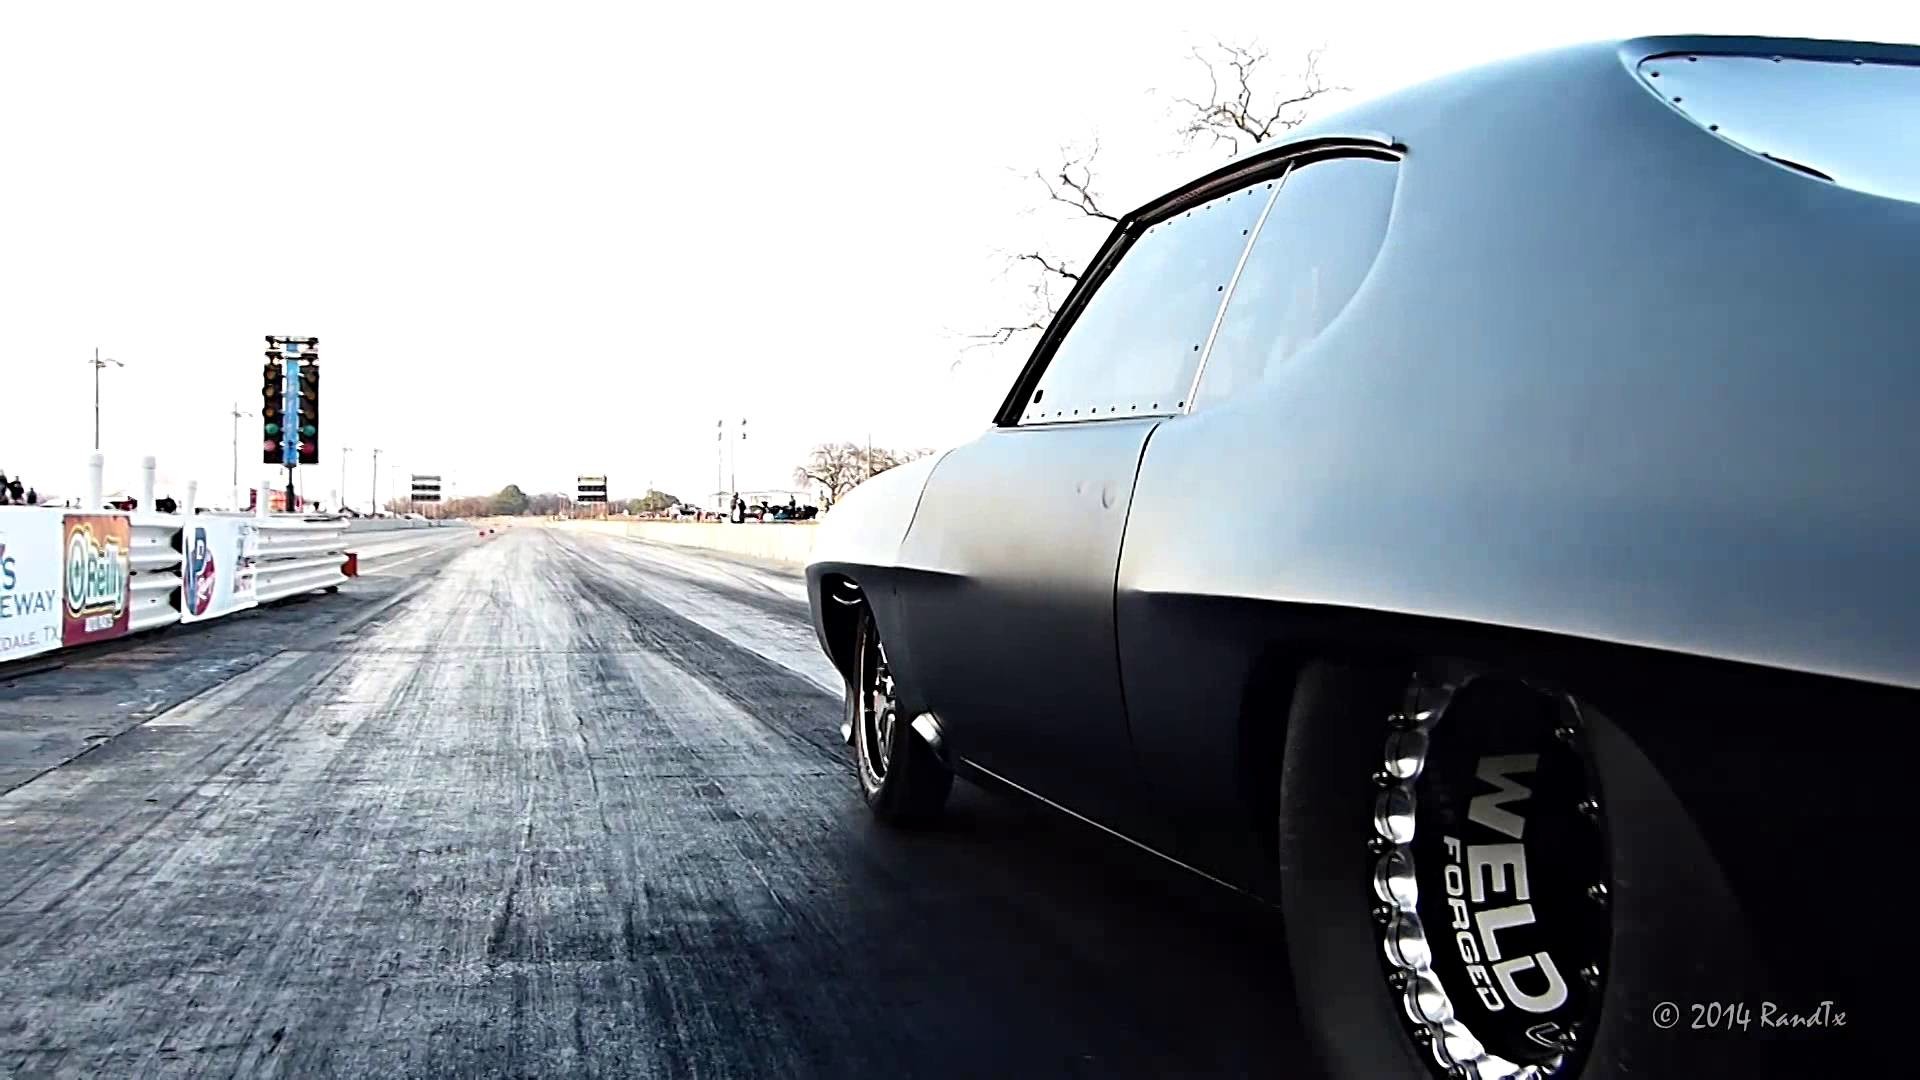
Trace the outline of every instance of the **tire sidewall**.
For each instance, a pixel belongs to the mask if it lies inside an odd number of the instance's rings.
[[[1279,842],[1281,896],[1287,947],[1305,1025],[1332,1077],[1389,1080],[1429,1080],[1433,1074],[1404,1030],[1401,1014],[1380,972],[1381,948],[1365,890],[1367,845],[1373,834],[1366,783],[1381,755],[1385,718],[1396,703],[1390,674],[1382,669],[1314,663],[1304,670],[1295,687],[1282,766]]]
[[[847,718],[854,736],[856,774],[863,795],[870,805],[883,801],[889,782],[895,777],[894,760],[881,761],[882,771],[877,783],[869,776],[873,752],[865,716],[866,682],[870,665],[869,653],[874,645],[877,631],[870,613],[863,612],[856,635],[855,672],[848,684],[846,699]],[[895,738],[893,757],[897,758],[901,740]]]

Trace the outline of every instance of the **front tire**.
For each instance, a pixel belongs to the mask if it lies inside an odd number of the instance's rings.
[[[845,701],[846,717],[853,734],[857,773],[863,796],[876,817],[891,824],[922,825],[936,820],[944,809],[952,784],[952,771],[900,713],[893,676],[871,612],[862,609],[855,639],[856,659],[854,678],[848,683]]]

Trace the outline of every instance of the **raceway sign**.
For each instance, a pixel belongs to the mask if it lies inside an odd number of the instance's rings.
[[[0,663],[56,649],[61,645],[61,562],[59,516],[33,511],[0,511]]]
[[[68,646],[107,639],[126,634],[130,628],[130,564],[131,524],[125,516],[68,514],[64,518],[65,582],[62,640]]]
[[[259,546],[257,525],[250,519],[195,516],[183,532],[182,622],[201,621],[256,605],[255,577]]]

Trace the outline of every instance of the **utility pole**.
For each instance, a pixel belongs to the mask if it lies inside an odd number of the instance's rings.
[[[252,417],[258,414],[239,410],[237,402],[232,405],[231,413],[232,421],[233,458],[232,467],[232,498],[235,509],[239,508],[238,493],[238,421],[243,418]]]
[[[370,492],[371,512],[377,517],[379,510],[377,499],[378,458],[381,450],[375,447],[372,451],[372,488]]]
[[[99,348],[96,346],[91,364],[94,370],[94,450],[99,452],[101,443],[100,370],[109,364],[124,368],[124,363],[111,358],[101,359]]]
[[[348,463],[352,448],[343,446],[341,450],[342,455],[341,470],[341,483],[340,500],[341,508],[343,511],[350,502],[347,494]]]
[[[725,445],[724,432],[724,419],[719,419],[716,424],[716,481],[715,494],[717,499],[723,491]]]

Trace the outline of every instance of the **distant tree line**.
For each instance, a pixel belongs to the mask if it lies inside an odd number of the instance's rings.
[[[934,452],[930,449],[872,447],[845,441],[818,444],[792,473],[795,481],[818,489],[826,506],[832,505],[865,479]],[[492,494],[449,498],[436,505],[416,504],[397,497],[386,502],[386,510],[395,514],[418,512],[444,518],[475,518],[495,516],[557,516],[575,512],[574,497],[556,491],[531,495],[513,483]],[[689,503],[670,492],[650,488],[642,497],[610,500],[607,511],[634,515],[662,513]],[[729,507],[704,507],[707,512],[725,514]]]
[[[509,484],[491,495],[467,496],[445,499],[436,506],[410,503],[405,499],[390,499],[385,508],[392,513],[419,512],[446,518],[473,518],[495,516],[555,516],[569,513],[575,506],[573,497],[563,493],[551,492],[529,495],[517,485]],[[681,502],[676,495],[650,488],[643,497],[609,502],[609,510],[632,514],[662,512]]]

